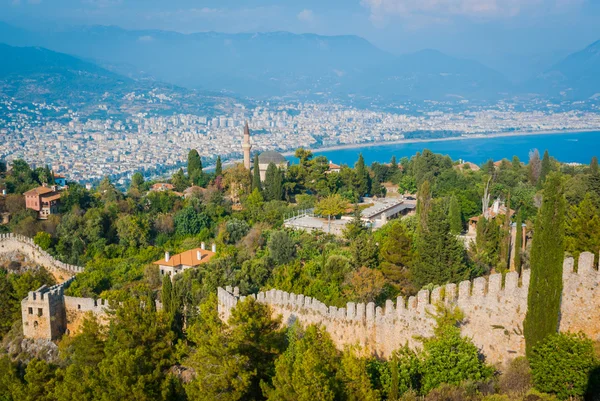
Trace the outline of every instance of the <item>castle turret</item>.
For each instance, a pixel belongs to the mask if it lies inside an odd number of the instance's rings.
[[[244,167],[250,171],[251,165],[250,153],[252,146],[250,142],[250,133],[249,129],[248,122],[246,121],[244,129],[244,134],[242,146],[244,157]]]
[[[50,287],[42,286],[38,290],[29,292],[27,298],[23,299],[21,303],[23,326],[23,333],[26,338],[55,340],[60,338],[66,329],[66,319],[64,303],[63,287],[64,283]]]

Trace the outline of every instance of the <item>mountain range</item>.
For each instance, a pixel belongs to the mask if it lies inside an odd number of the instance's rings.
[[[548,70],[541,73],[532,80],[531,87],[541,92],[545,90],[547,94],[565,93],[563,95],[572,98],[579,99],[596,98],[600,97],[600,40],[582,50],[571,54]]]
[[[111,114],[118,113],[127,107],[130,112],[137,110],[144,112],[169,112],[174,111],[196,113],[200,112],[209,113],[230,108],[239,100],[227,96],[187,89],[164,83],[142,79],[133,79],[105,69],[93,63],[62,53],[55,52],[41,47],[15,47],[0,43],[0,98],[4,97],[15,100],[27,102],[46,102],[75,109],[79,111],[87,110],[93,113],[97,111],[100,105]]]
[[[103,68],[102,79],[119,81],[121,86],[133,82],[163,82],[180,87],[258,98],[288,97],[301,98],[361,97],[378,98],[388,101],[462,99],[493,100],[523,94],[572,99],[586,99],[600,92],[600,79],[595,72],[600,70],[600,41],[580,52],[574,53],[548,70],[521,84],[513,84],[500,73],[476,61],[456,58],[431,49],[399,56],[386,53],[359,36],[324,36],[313,34],[294,34],[286,32],[229,34],[212,32],[188,34],[154,30],[127,30],[112,26],[95,26],[57,31],[35,32],[0,23],[0,42],[15,46],[37,46],[72,55]]]

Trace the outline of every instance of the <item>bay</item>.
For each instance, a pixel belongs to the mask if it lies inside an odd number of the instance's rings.
[[[519,157],[521,161],[527,162],[530,150],[538,149],[541,156],[547,148],[551,156],[562,162],[588,164],[593,156],[600,156],[600,131],[594,132],[563,133],[555,134],[542,134],[496,137],[485,137],[425,142],[372,145],[367,145],[351,148],[315,151],[314,155],[323,155],[336,164],[354,165],[361,152],[367,164],[374,162],[387,163],[394,155],[398,161],[403,157],[411,157],[416,153],[428,149],[435,153],[448,155],[454,160],[462,159],[479,165],[490,159],[496,161],[506,158],[510,160],[515,155]],[[298,161],[293,157],[289,157],[294,162]]]

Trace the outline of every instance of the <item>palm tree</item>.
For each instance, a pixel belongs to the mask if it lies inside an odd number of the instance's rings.
[[[334,194],[321,199],[317,204],[315,210],[316,213],[322,215],[328,215],[328,233],[332,232],[331,231],[331,216],[336,216],[345,212],[348,207],[348,202],[342,198],[339,194]]]

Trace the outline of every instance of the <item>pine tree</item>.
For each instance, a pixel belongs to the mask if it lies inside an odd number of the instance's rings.
[[[216,161],[215,174],[217,177],[222,175],[222,163],[220,155],[219,154]]]
[[[512,159],[512,168],[513,172],[517,173],[517,174],[521,172],[522,168],[522,166],[519,158],[515,155]]]
[[[592,251],[597,254],[600,249],[600,214],[598,208],[595,204],[593,194],[587,193],[584,198],[579,204],[569,207],[565,226],[566,237],[565,244],[565,249],[572,255],[577,258],[581,252],[588,251]]]
[[[524,325],[524,334],[526,341],[526,352],[529,357],[535,345],[549,335],[557,332],[558,328],[561,296],[563,283],[562,276],[564,253],[564,226],[565,204],[562,176],[558,173],[548,175],[544,187],[542,205],[537,215],[531,251],[531,276],[528,297],[528,307]]]
[[[428,214],[425,227],[418,232],[416,244],[417,260],[413,269],[411,269],[413,281],[419,288],[430,283],[437,284],[442,284],[450,282],[457,282],[468,277],[468,273],[465,259],[466,253],[463,245],[457,237],[450,232],[450,226],[446,213],[446,209],[440,201],[434,201]]]
[[[182,192],[186,189],[189,184],[189,181],[185,176],[183,169],[180,168],[171,178],[171,182],[175,188],[176,191]]]
[[[522,225],[523,221],[522,220],[522,212],[519,208],[515,222],[516,226],[516,234],[515,243],[514,250],[515,248],[514,259],[514,268],[520,275],[521,271],[522,261],[521,255],[521,251],[523,240],[522,232],[523,234]]]
[[[548,151],[547,149],[544,153],[543,158],[541,163],[540,178],[539,176],[538,187],[542,187],[546,179],[546,178],[550,172],[552,167],[551,162]]]
[[[191,149],[188,154],[187,163],[188,176],[193,183],[196,183],[202,173],[202,164],[201,159],[196,149]]]
[[[462,222],[460,205],[457,198],[453,195],[450,199],[448,213],[448,218],[450,223],[450,227],[451,233],[457,235],[462,232]]]
[[[161,299],[164,311],[168,314],[173,313],[173,288],[171,278],[171,276],[165,274],[163,278],[161,295]]]
[[[252,190],[257,189],[261,192],[262,192],[262,187],[260,173],[259,161],[259,157],[258,154],[255,154],[253,162],[253,173],[252,186]]]
[[[266,200],[281,200],[283,196],[283,183],[282,174],[279,168],[273,163],[269,163],[266,171],[265,178],[265,186],[264,191]]]
[[[590,191],[595,193],[600,196],[600,172],[598,166],[598,159],[594,156],[591,161],[590,166],[589,187]]]

